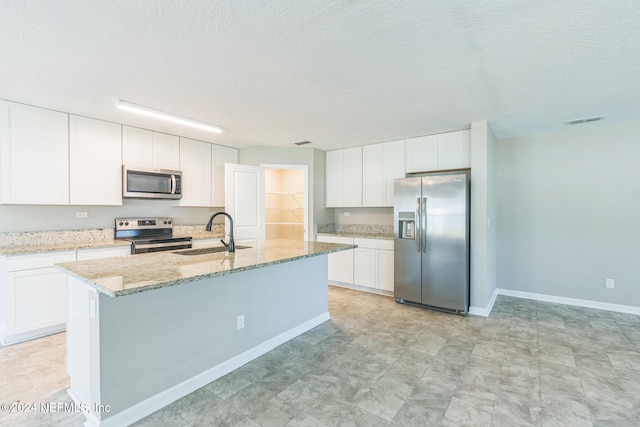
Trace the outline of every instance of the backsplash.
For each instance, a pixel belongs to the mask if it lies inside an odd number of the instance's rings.
[[[54,244],[66,245],[83,244],[87,242],[98,243],[108,243],[113,241],[114,235],[114,228],[106,228],[104,229],[74,230],[60,231],[11,232],[9,233],[0,233],[0,246],[34,246]]]
[[[384,235],[393,234],[393,225],[368,224],[316,224],[316,233],[340,233],[365,234],[377,234]]]

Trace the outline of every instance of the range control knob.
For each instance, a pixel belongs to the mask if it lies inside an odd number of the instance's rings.
[[[125,222],[125,224],[123,225],[128,226],[129,224],[129,222]]]
[[[121,221],[117,224],[120,226],[124,225],[123,224],[123,222]]]
[[[169,220],[168,223],[169,224],[171,224],[173,222]]]
[[[169,223],[165,220],[164,223],[165,225]]]

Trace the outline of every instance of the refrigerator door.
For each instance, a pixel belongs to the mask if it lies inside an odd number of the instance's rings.
[[[422,177],[422,221],[425,231],[422,235],[422,281],[421,304],[467,313],[469,304],[469,190],[468,173],[459,174],[436,175]]]
[[[419,226],[419,219],[421,215],[419,203],[421,199],[421,179],[417,177],[396,179],[394,187],[394,295],[396,299],[417,302],[421,302],[421,248],[420,244],[421,230]]]

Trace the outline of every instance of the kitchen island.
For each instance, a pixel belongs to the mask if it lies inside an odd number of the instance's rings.
[[[106,426],[127,425],[190,393],[300,334],[328,320],[327,254],[355,248],[351,245],[282,240],[246,243],[250,248],[229,252],[199,254],[192,250],[143,254],[127,257],[58,264],[57,268],[68,274],[67,367],[71,381],[69,393],[87,416],[87,425]]]

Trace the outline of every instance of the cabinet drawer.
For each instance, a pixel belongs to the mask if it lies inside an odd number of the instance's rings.
[[[378,249],[389,250],[394,250],[394,244],[393,240],[380,239],[360,238],[355,238],[353,243],[359,246],[357,247],[364,248]]]
[[[77,250],[77,260],[82,261],[94,259],[110,258],[112,257],[127,256],[131,254],[131,250],[130,246],[124,246],[120,247],[104,248],[91,249]]]
[[[63,252],[54,252],[41,254],[23,255],[7,256],[5,265],[7,272],[50,267],[57,263],[76,261],[76,251],[65,251]]]

